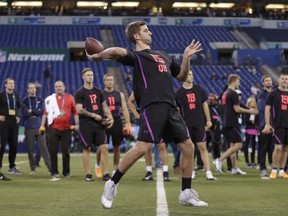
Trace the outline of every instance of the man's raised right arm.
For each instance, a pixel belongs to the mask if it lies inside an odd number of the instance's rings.
[[[99,62],[104,60],[107,59],[112,59],[116,60],[116,59],[124,57],[128,54],[126,49],[119,47],[110,47],[112,48],[108,48],[97,54],[89,55],[90,54],[86,53],[88,59],[95,62]]]

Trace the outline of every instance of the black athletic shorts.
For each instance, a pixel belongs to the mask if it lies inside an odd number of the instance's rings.
[[[274,140],[275,144],[280,144],[284,145],[283,144],[287,145],[288,143],[288,128],[285,128],[281,127],[279,128],[275,128],[274,133]]]
[[[205,127],[201,128],[189,127],[188,128],[192,142],[195,144],[199,142],[206,142],[206,134]]]
[[[90,121],[86,121],[80,122],[79,127],[79,137],[81,142],[85,148],[86,148],[93,146],[98,146],[103,144],[107,144],[107,140],[105,130],[98,122],[92,122],[92,120],[88,120]]]
[[[242,143],[242,140],[240,128],[234,127],[227,127],[223,128],[223,133],[225,140],[228,144],[229,147],[230,145],[230,143]]]
[[[123,130],[122,122],[121,118],[116,118],[118,119],[114,119],[114,122],[112,128],[106,129],[107,142],[109,143],[110,139],[110,135],[112,138],[112,142],[113,146],[119,146],[122,142],[123,138],[123,134],[122,130]]]
[[[166,143],[174,141],[176,143],[182,142],[186,140],[190,137],[188,130],[184,121],[180,113],[177,108],[168,103],[152,103],[141,110],[140,128],[139,129],[138,136],[137,140],[140,141],[152,143],[160,143],[162,140]]]

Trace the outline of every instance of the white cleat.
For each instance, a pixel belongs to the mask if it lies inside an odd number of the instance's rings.
[[[215,166],[217,171],[222,174],[223,174],[222,167],[222,160],[221,162],[218,158],[213,161],[213,162]]]
[[[113,200],[117,193],[117,185],[115,185],[113,181],[110,178],[105,184],[104,190],[101,198],[101,202],[104,209],[105,208],[110,209],[112,206]]]
[[[231,173],[231,174],[236,175],[246,175],[247,173],[243,171],[239,168],[234,169],[236,168],[232,168]]]
[[[207,207],[208,205],[209,204],[205,202],[200,200],[199,197],[198,193],[195,190],[191,189],[185,189],[183,192],[182,190],[179,196],[179,203],[183,205],[187,205],[199,207]]]
[[[217,178],[213,176],[211,171],[206,171],[206,179],[209,180],[217,180]]]
[[[195,176],[195,171],[193,171],[192,174],[192,180],[195,179],[196,175]]]

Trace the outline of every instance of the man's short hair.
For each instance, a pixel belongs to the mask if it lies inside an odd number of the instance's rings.
[[[228,85],[229,85],[237,80],[237,79],[240,80],[240,77],[238,75],[234,74],[230,74],[228,78]]]
[[[137,21],[129,23],[125,30],[126,36],[132,43],[136,44],[136,41],[134,37],[134,34],[138,33],[140,31],[140,27],[144,25],[147,25],[147,23],[143,21]]]
[[[266,78],[271,78],[272,80],[271,76],[266,74],[267,75],[263,75],[261,78],[261,82],[263,83]]]
[[[114,79],[114,75],[111,73],[107,73],[103,76],[103,80],[105,80],[107,77],[112,76]]]
[[[27,84],[27,88],[28,90],[30,85],[34,85],[36,87],[35,83],[30,82]]]
[[[287,72],[282,72],[281,71],[280,76],[287,76],[288,74]]]
[[[11,77],[9,77],[5,79],[5,84],[9,83],[7,82],[11,80],[15,82],[15,80]]]
[[[87,68],[89,67],[85,68],[82,70],[82,75],[87,72],[90,71],[94,72],[93,71],[92,68]]]

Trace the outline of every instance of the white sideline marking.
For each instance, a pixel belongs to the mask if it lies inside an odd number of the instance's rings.
[[[157,181],[156,185],[157,195],[157,205],[156,216],[168,216],[169,214],[168,207],[164,185],[162,169],[157,169]]]

